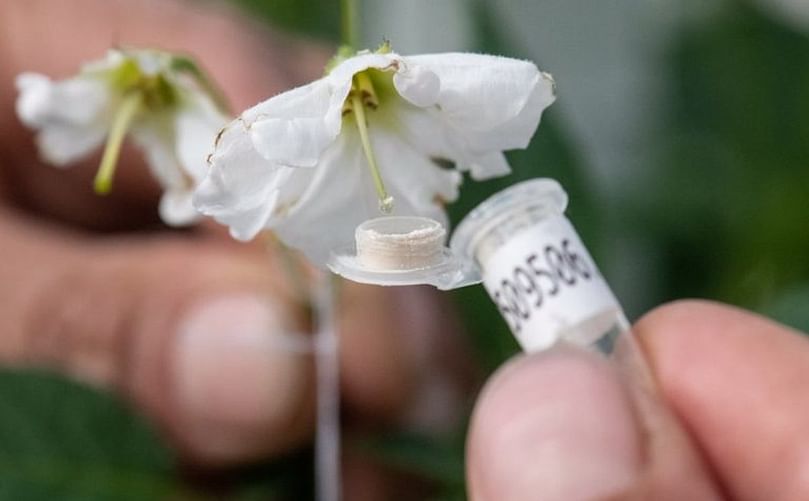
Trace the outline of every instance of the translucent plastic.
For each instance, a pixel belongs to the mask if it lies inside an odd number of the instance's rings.
[[[445,290],[481,282],[475,266],[467,259],[459,259],[445,246],[446,230],[438,221],[422,217],[391,216],[371,219],[358,226],[355,232],[356,246],[338,250],[332,253],[328,266],[335,273],[356,282],[387,286],[393,286],[427,284]]]
[[[485,287],[517,339],[526,351],[541,350],[559,341],[563,341],[608,352],[612,350],[613,339],[628,328],[628,323],[621,308],[571,224],[564,216],[568,196],[556,181],[549,179],[536,179],[517,184],[490,197],[466,216],[452,236],[450,247],[458,259],[465,259],[477,266]]]

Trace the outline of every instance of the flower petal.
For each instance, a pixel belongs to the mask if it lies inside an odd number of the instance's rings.
[[[190,225],[200,219],[201,215],[194,207],[192,203],[192,190],[185,190],[172,189],[164,191],[159,204],[159,214],[163,222],[170,226],[179,227]]]
[[[55,83],[46,76],[30,73],[23,73],[17,77],[16,84],[20,94],[16,103],[17,113],[23,123],[30,127],[40,131],[37,138],[40,153],[46,161],[57,166],[64,166],[87,155],[101,144],[106,134],[106,116],[110,98],[106,87],[96,79],[79,77]]]
[[[478,152],[468,144],[466,136],[459,133],[442,120],[439,111],[432,109],[422,109],[402,103],[395,111],[397,130],[403,140],[422,155],[439,161],[444,160],[454,163],[457,169],[463,171],[470,170],[471,177],[476,180],[483,180],[509,174],[510,168],[506,159],[502,152],[498,148],[492,151]]]
[[[16,85],[20,94],[16,104],[16,110],[23,123],[32,128],[41,128],[55,122],[73,125],[88,125],[97,121],[100,114],[105,112],[110,99],[109,93],[103,82],[97,79],[78,77],[54,83],[48,76],[32,73],[24,73],[17,76]]]
[[[504,154],[500,151],[494,151],[472,157],[468,157],[462,164],[469,170],[472,179],[478,181],[507,175],[512,171]]]
[[[400,63],[400,56],[393,54],[378,54],[366,53],[348,59],[336,67],[325,77],[309,84],[278,95],[246,111],[242,116],[250,131],[256,150],[268,161],[290,167],[312,167],[316,165],[322,153],[334,140],[341,131],[343,106],[351,88],[352,79],[355,74],[369,68],[397,70]]]
[[[58,123],[53,123],[45,126],[41,129],[36,139],[39,153],[44,161],[57,167],[65,167],[87,156],[102,145],[107,132],[104,127],[100,125],[81,127],[66,125]]]
[[[153,175],[165,190],[180,189],[188,189],[189,182],[179,165],[179,161],[176,155],[174,145],[174,129],[170,117],[166,116],[153,117],[132,127],[130,133],[133,140],[143,152]]]
[[[438,103],[444,114],[454,122],[464,122],[467,128],[478,130],[487,130],[511,119],[521,111],[535,87],[540,74],[536,66],[530,62],[497,56],[461,53],[446,53],[409,56],[404,59],[408,67],[428,69],[437,75],[441,83],[440,94]]]
[[[313,167],[317,162],[322,152],[340,132],[343,102],[348,92],[348,86],[335,94],[328,81],[322,79],[278,95],[246,111],[241,117],[247,125],[255,148],[266,160],[277,164],[294,167]]]
[[[425,66],[418,65],[410,66],[402,63],[402,68],[394,75],[393,80],[395,88],[400,95],[409,102],[419,107],[426,107],[435,105],[439,100],[441,83],[437,75]]]
[[[322,153],[334,140],[341,131],[343,106],[350,90],[354,74],[370,67],[385,69],[398,67],[398,56],[394,54],[373,54],[369,53],[350,58],[333,69],[329,75],[309,84],[280,94],[246,111],[242,116],[249,129],[256,150],[268,161],[288,167],[312,167],[316,165]]]
[[[543,110],[554,101],[554,85],[551,76],[540,72],[534,64],[530,62],[496,56],[473,54],[450,53],[444,54],[409,56],[404,59],[408,67],[421,66],[435,73],[441,82],[437,105],[441,113],[441,120],[457,134],[456,147],[466,150],[469,155],[526,147],[537,127]]]
[[[370,140],[379,160],[381,173],[394,200],[395,211],[402,214],[432,217],[441,210],[443,202],[451,202],[457,199],[462,178],[461,174],[455,169],[441,167],[427,155],[406,142],[405,138],[380,127],[373,127],[373,121],[370,127]]]
[[[278,218],[272,226],[273,230],[286,245],[302,251],[313,264],[324,268],[331,250],[353,244],[354,227],[379,210],[376,200],[365,195],[374,193],[372,186],[365,187],[363,179],[367,174],[364,164],[365,160],[358,139],[354,138],[354,132],[350,129],[339,136],[335,142],[325,151],[317,169],[304,171],[313,174],[302,196],[283,218]]]
[[[193,93],[184,105],[177,113],[175,119],[176,155],[183,169],[193,180],[196,185],[206,176],[208,170],[207,157],[213,150],[216,137],[220,130],[227,124],[228,120],[207,97]]]
[[[554,81],[548,73],[540,73],[526,103],[518,113],[508,120],[488,130],[476,131],[467,130],[465,136],[472,149],[478,151],[495,150],[523,149],[527,147],[539,123],[543,110],[555,101]]]
[[[290,178],[311,176],[311,169],[297,169],[280,166],[267,161],[256,151],[245,124],[240,118],[229,124],[221,133],[209,161],[211,166],[206,177],[198,186],[194,195],[194,205],[203,213],[230,227],[232,236],[241,240],[249,240],[268,224],[272,216],[294,202],[303,191],[306,181],[290,182]]]

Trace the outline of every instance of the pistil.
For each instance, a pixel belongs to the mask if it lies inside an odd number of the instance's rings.
[[[113,118],[113,122],[107,140],[100,165],[94,181],[94,189],[97,194],[108,194],[111,189],[113,177],[115,172],[124,138],[143,103],[143,94],[138,91],[132,91],[124,97]]]
[[[387,192],[369,139],[367,119],[365,113],[365,105],[375,109],[378,103],[370,78],[365,73],[358,73],[355,78],[353,88],[350,94],[350,105],[355,114],[355,119],[363,149],[378,197],[380,210],[387,215],[392,212],[394,199]]]

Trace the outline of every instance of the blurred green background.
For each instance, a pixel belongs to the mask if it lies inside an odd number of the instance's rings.
[[[809,332],[809,13],[807,0],[500,0],[366,0],[362,9],[364,41],[371,48],[387,37],[400,54],[456,50],[485,52],[532,59],[557,79],[559,99],[548,111],[529,150],[509,154],[515,172],[507,178],[465,185],[462,199],[450,209],[455,221],[484,197],[520,179],[547,176],[559,179],[571,195],[569,214],[632,319],[660,303],[682,297],[701,297],[724,301],[766,314]],[[48,481],[74,492],[59,499],[209,499],[210,489],[194,490],[194,474],[178,474],[169,451],[107,397],[55,378],[17,380],[13,373],[0,378],[6,396],[0,437],[7,446],[0,452],[0,462],[17,461],[19,478],[0,483],[1,499],[53,499],[30,489],[43,474],[34,459],[27,470],[24,458],[48,459],[62,475]],[[427,437],[387,432],[352,443],[392,467],[432,482],[431,499],[463,499],[463,424],[450,434]],[[213,499],[311,499],[311,459],[306,451],[283,460],[205,481],[217,487]],[[474,287],[453,293],[484,377],[518,349],[481,287]],[[336,44],[340,29],[337,0],[232,0],[282,30]],[[97,437],[80,437],[72,422],[99,422]],[[33,437],[52,429],[55,447]],[[53,389],[36,398],[44,390],[21,391],[29,383]],[[105,491],[80,489],[101,482]]]

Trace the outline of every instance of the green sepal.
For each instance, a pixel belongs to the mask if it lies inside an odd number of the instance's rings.
[[[184,73],[190,75],[200,87],[213,101],[219,110],[225,114],[229,114],[230,107],[224,94],[220,88],[208,76],[191,57],[182,55],[171,55],[170,69],[179,73]]]

